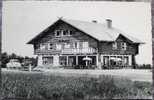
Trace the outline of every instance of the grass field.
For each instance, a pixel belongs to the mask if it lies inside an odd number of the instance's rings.
[[[76,75],[62,75],[58,76],[53,73],[48,74],[44,74],[44,72],[27,72],[7,71],[2,71],[2,80],[1,99],[8,98],[25,98],[31,100],[75,100],[73,99],[79,100],[100,99],[110,99],[114,98],[127,99],[127,98],[132,99],[147,99],[152,98],[152,86],[151,82],[136,81],[132,81],[129,79],[122,77],[115,76],[109,75],[99,75],[99,77],[88,77],[90,76],[85,74],[77,77]]]

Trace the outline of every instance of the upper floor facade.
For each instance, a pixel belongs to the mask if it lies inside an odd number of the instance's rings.
[[[79,29],[79,27],[76,27],[68,22],[61,19],[60,19],[57,21],[30,41],[27,43],[35,45],[34,46],[34,54],[38,55],[53,54],[99,54],[112,54],[134,55],[138,54],[139,44],[141,43],[137,42],[133,42],[130,38],[128,38],[121,33],[117,35],[116,39],[111,41],[107,40],[100,40],[95,37],[95,32],[93,35],[89,34],[84,30],[83,29]],[[109,38],[103,33],[99,36],[102,36],[102,38]],[[82,27],[86,27],[88,25],[84,24],[86,25],[81,25]],[[93,25],[97,24],[96,22],[94,23],[95,22],[92,23]],[[113,29],[112,28],[109,24],[108,26],[110,26],[109,28]],[[90,30],[93,31],[95,30]],[[96,35],[98,34],[97,32]]]

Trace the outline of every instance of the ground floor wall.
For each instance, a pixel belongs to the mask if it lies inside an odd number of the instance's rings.
[[[101,55],[101,63],[104,65],[117,65],[130,66],[132,65],[132,59],[133,61],[132,56],[133,55]]]
[[[134,62],[133,60],[135,59],[134,56],[130,55],[113,55],[97,54],[90,54],[84,55],[86,54],[80,55],[60,55],[56,54],[58,55],[38,55],[38,65],[44,65],[61,66],[68,66],[79,65],[86,66],[93,65],[97,66],[98,69],[101,69],[103,65],[108,66],[120,65],[123,66],[131,66]],[[87,58],[88,58],[90,59],[88,60],[83,60]]]

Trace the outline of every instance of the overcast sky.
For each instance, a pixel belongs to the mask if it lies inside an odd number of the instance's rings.
[[[152,54],[151,37],[152,39],[151,30],[151,14],[150,3],[138,2],[137,3],[133,2],[94,2],[64,1],[66,2],[60,1],[5,1],[3,2],[2,23],[2,50],[3,52],[14,53],[24,56],[34,56],[33,53],[33,46],[31,45],[25,44],[36,35],[38,34],[44,29],[50,25],[59,17],[63,16],[64,18],[81,20],[85,21],[89,21],[96,20],[100,23],[104,23],[106,18],[110,18],[113,22],[113,26],[120,29],[128,34],[137,38],[146,43],[146,44],[140,46],[139,51],[139,55],[135,58],[137,58],[137,63],[141,63],[139,64],[146,63],[152,63]]]

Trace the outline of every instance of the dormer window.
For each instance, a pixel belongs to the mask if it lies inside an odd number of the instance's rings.
[[[113,42],[115,43],[112,43],[112,47],[114,51],[115,50],[117,49],[117,42]]]
[[[127,48],[127,44],[125,42],[121,42],[121,50],[126,50]]]

